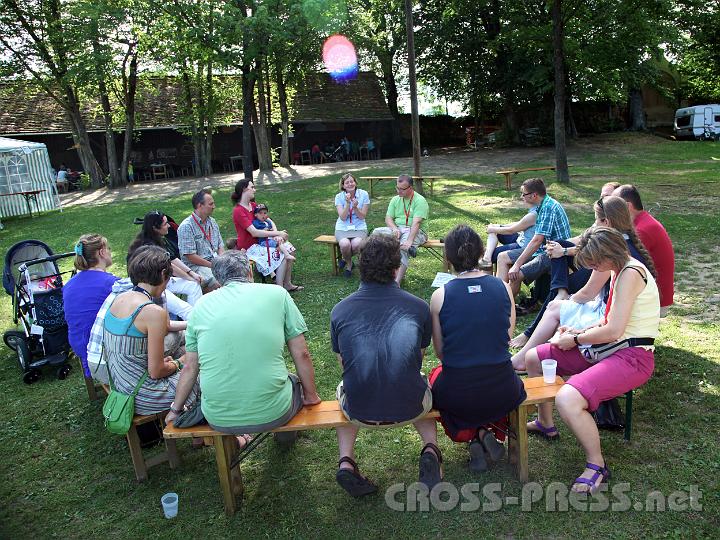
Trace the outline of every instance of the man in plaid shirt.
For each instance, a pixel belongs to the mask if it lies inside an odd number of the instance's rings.
[[[205,292],[219,288],[218,284],[211,272],[211,260],[224,252],[223,242],[217,222],[211,216],[215,208],[214,200],[208,189],[203,189],[194,195],[192,199],[194,212],[182,222],[178,229],[178,247],[181,254],[181,260],[195,272],[202,277],[202,285]]]
[[[546,252],[545,246],[546,242],[551,241],[567,240],[571,235],[569,222],[563,207],[555,200],[546,193],[546,188],[542,179],[538,178],[531,178],[522,183],[520,195],[525,202],[538,208],[534,235],[524,248],[502,252],[498,258],[498,277],[510,283],[514,294],[519,291],[520,285],[523,281],[530,283],[549,271],[551,266],[550,258]]]

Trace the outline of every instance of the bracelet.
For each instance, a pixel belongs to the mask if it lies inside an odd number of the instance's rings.
[[[568,252],[568,248],[566,247],[564,248],[563,249],[563,256],[567,256]]]

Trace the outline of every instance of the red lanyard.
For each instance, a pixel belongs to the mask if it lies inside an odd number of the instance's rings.
[[[407,208],[406,209],[404,197],[403,200],[403,207],[406,218],[406,226],[410,225],[409,224],[409,218],[411,211],[412,202],[414,197],[414,191],[411,197]]]
[[[196,217],[195,213],[193,213],[192,216],[195,222],[198,226],[202,232],[205,238],[209,243],[212,250],[212,242],[211,237],[212,231],[211,227],[208,227],[208,231],[206,233],[206,231]]]
[[[356,199],[355,198],[354,195],[348,202],[350,208],[349,209],[349,223],[352,223],[352,219],[353,211],[352,201]]]
[[[617,278],[616,274],[611,281],[608,300],[606,307],[604,320],[604,324],[608,324],[608,317],[611,307],[613,299],[615,282]]]

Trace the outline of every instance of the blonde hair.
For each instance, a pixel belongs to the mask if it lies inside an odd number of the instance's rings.
[[[625,200],[617,196],[609,196],[597,200],[594,206],[597,218],[607,220],[609,226],[627,235],[632,243],[643,258],[645,265],[653,276],[657,276],[655,267],[652,258],[637,234],[628,208]]]
[[[99,262],[99,252],[104,248],[108,247],[108,242],[106,238],[96,233],[83,234],[74,246],[75,256],[74,265],[77,270],[83,271],[95,267]]]
[[[579,242],[575,260],[578,265],[587,268],[608,262],[618,271],[624,267],[630,257],[630,253],[625,240],[621,232],[609,227],[598,226],[590,228],[584,232]]]

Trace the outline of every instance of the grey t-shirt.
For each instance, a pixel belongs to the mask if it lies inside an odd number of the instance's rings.
[[[427,384],[421,374],[422,359],[421,350],[430,345],[432,332],[431,316],[428,303],[403,290],[394,282],[390,284],[362,283],[359,290],[338,303],[333,309],[331,315],[331,338],[333,350],[343,357],[343,385],[346,396],[347,412],[351,417],[362,420],[397,422],[413,419],[422,412],[422,403]]]

